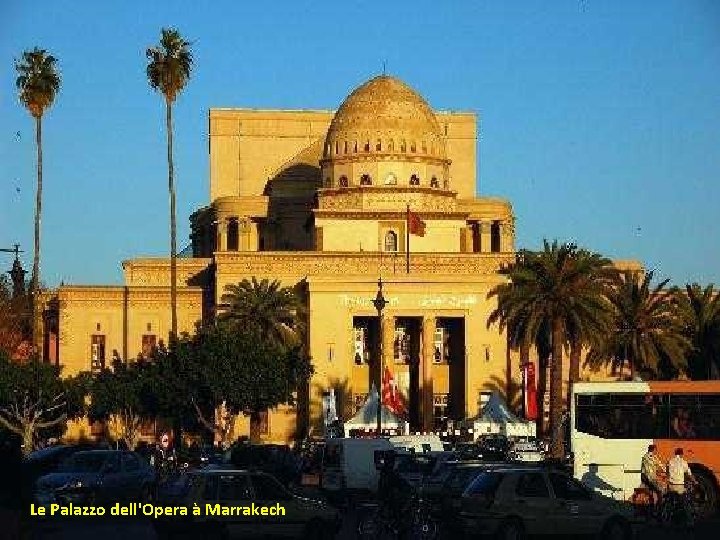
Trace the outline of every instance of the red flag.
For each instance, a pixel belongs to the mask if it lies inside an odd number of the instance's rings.
[[[523,377],[525,401],[525,417],[529,420],[537,420],[537,393],[535,381],[535,363],[529,362],[523,366]]]
[[[392,374],[388,366],[385,366],[385,370],[382,381],[382,403],[392,412],[397,415],[403,416],[406,412],[406,407],[395,382]]]
[[[424,237],[425,235],[426,224],[418,215],[412,212],[408,208],[407,215],[408,229],[410,234],[419,236]]]

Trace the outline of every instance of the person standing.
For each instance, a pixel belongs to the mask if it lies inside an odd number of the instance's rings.
[[[694,477],[687,463],[684,458],[684,453],[682,448],[676,448],[674,457],[668,462],[668,491],[681,496],[685,494],[687,480],[694,482]]]
[[[658,505],[665,491],[664,478],[663,479],[665,466],[656,452],[656,445],[652,444],[648,446],[647,452],[643,455],[641,465],[641,482],[651,491],[654,505]]]
[[[165,432],[161,435],[159,443],[156,448],[151,457],[150,463],[155,469],[159,479],[166,479],[171,473],[175,472],[177,465],[177,456],[171,442],[169,433]]]

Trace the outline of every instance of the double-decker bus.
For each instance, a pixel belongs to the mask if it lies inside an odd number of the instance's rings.
[[[654,381],[650,382],[603,382],[574,384],[571,412],[571,443],[574,456],[574,475],[586,485],[614,498],[629,500],[640,483],[641,459],[650,444],[656,444],[659,455],[666,464],[678,447],[683,449],[685,458],[698,482],[697,502],[701,513],[707,515],[716,512],[720,494],[720,381]]]

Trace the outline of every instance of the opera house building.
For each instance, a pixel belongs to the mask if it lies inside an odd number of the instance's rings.
[[[249,278],[280,280],[283,285],[303,288],[309,304],[309,348],[314,368],[305,414],[287,405],[268,412],[262,431],[263,440],[282,442],[307,429],[317,434],[322,424],[322,394],[334,387],[340,415],[348,418],[364,403],[379,368],[379,349],[409,407],[409,422],[413,431],[428,431],[448,420],[474,417],[488,393],[518,386],[521,374],[517,353],[509,351],[505,335],[486,323],[496,301],[486,297],[491,288],[505,280],[498,269],[514,260],[515,219],[510,201],[477,194],[478,119],[476,113],[434,111],[422,96],[399,79],[383,74],[357,87],[336,110],[270,110],[215,108],[209,110],[210,203],[191,214],[191,245],[178,260],[178,330],[193,332],[196,323],[216,315],[225,286]],[[124,286],[62,285],[45,296],[43,357],[61,364],[65,375],[109,365],[115,350],[122,359],[135,359],[169,336],[169,258],[140,258],[123,261]],[[381,277],[386,302],[381,325],[373,303]],[[424,227],[408,235],[409,214]]]

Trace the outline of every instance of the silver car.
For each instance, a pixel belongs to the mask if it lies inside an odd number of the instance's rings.
[[[508,540],[517,540],[527,536],[542,535],[562,536],[599,535],[605,540],[629,540],[633,535],[632,510],[621,503],[606,498],[588,489],[581,483],[564,472],[536,467],[509,467],[481,472],[464,492],[461,499],[460,526],[466,536],[489,535]]]

